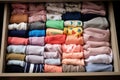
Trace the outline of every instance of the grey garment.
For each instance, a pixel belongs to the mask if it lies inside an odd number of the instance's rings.
[[[29,55],[38,55],[43,56],[44,54],[44,46],[38,46],[32,45],[28,45],[26,49],[26,54]]]
[[[9,45],[7,48],[8,53],[25,53],[26,47],[27,46],[21,45]]]
[[[59,59],[45,59],[45,64],[52,65],[60,65],[61,64],[61,60]]]
[[[8,60],[7,65],[18,65],[22,67],[24,67],[25,63],[24,61],[18,60]]]
[[[62,71],[65,72],[85,72],[85,70],[84,66],[79,65],[81,66],[70,65],[62,64]]]
[[[35,64],[44,63],[44,57],[43,56],[31,55],[27,55],[25,59],[27,63],[28,62]]]
[[[28,25],[30,30],[32,30],[41,29],[39,30],[45,29],[45,23],[41,22],[32,22],[34,23],[29,23]]]
[[[103,64],[97,63],[99,64],[95,63],[86,63],[88,64],[84,67],[86,67],[86,71],[89,72],[112,72],[113,70],[113,65],[109,64]]]
[[[61,55],[57,52],[44,52],[44,58],[48,59],[51,58],[57,58],[55,59],[60,58],[61,58]]]
[[[88,21],[85,21],[84,23],[83,29],[84,27],[84,29],[89,27],[103,29],[107,29],[109,26],[107,19],[104,17],[97,17],[92,19]]]

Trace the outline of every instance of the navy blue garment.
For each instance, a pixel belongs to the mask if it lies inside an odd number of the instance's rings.
[[[28,31],[26,30],[9,30],[8,32],[8,36],[15,37],[28,37]]]
[[[62,15],[62,19],[65,20],[81,20],[81,13],[79,12],[66,12],[66,13]]]

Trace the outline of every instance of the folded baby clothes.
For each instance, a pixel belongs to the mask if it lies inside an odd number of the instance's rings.
[[[43,3],[39,3],[35,4],[30,3],[29,6],[29,11],[38,11],[45,10],[45,5]]]
[[[45,36],[45,30],[33,30],[29,31],[29,37],[40,37]]]
[[[67,12],[63,14],[62,17],[63,20],[81,20],[81,13],[79,12]]]
[[[25,62],[24,61],[16,60],[8,60],[7,65],[17,65],[23,67],[25,66]]]
[[[9,30],[8,32],[8,36],[15,37],[28,37],[28,34],[26,30]]]
[[[46,3],[46,8],[47,6],[54,7],[63,8],[64,7],[64,3],[60,3],[52,2],[48,2],[50,3]]]
[[[69,53],[76,52],[83,52],[83,47],[81,45],[71,44],[65,45],[67,44],[63,44],[62,47],[62,51],[66,53],[67,53],[71,52]]]
[[[43,56],[44,54],[44,47],[42,46],[30,45],[29,44],[26,48],[26,54],[29,55],[36,55]]]
[[[85,64],[84,59],[62,59],[62,64],[71,65],[77,65],[80,66],[78,65],[84,66]]]
[[[44,52],[44,58],[47,59],[54,59],[61,58],[61,54],[60,54],[57,52]]]
[[[15,3],[10,5],[13,7],[11,8],[16,9],[16,8],[19,9],[27,9],[28,7],[28,5],[26,4],[19,3]]]
[[[83,25],[82,21],[78,20],[68,20],[64,22],[64,26],[67,27],[82,27]]]
[[[87,48],[87,50],[84,50],[84,57],[87,58],[90,56],[94,56],[100,54],[110,54],[111,52],[111,48],[109,47],[104,46],[102,47],[91,48]]]
[[[41,22],[32,22],[34,23],[29,23],[28,26],[30,30],[41,30],[45,29],[45,23]]]
[[[73,35],[68,35],[66,38],[65,44],[76,44],[83,45],[84,41],[83,43],[83,37],[77,37]]]
[[[44,16],[42,15],[46,16],[46,10],[37,11],[33,10],[35,11],[29,11],[29,17],[36,16],[41,16],[39,15]],[[45,18],[46,20],[46,17]]]
[[[64,21],[62,20],[48,20],[46,23],[46,27],[49,28],[54,28],[63,30],[64,26]]]
[[[22,54],[10,53],[6,55],[6,60],[19,60],[24,61],[25,60],[25,56],[26,55]]]
[[[48,36],[60,34],[63,34],[63,31],[58,29],[48,28],[46,30],[46,35]]]
[[[44,57],[43,56],[33,55],[26,55],[25,59],[27,63],[28,62],[33,63],[33,64],[37,64],[44,63]]]
[[[44,46],[45,42],[44,44],[44,38],[46,37],[29,37],[29,44],[31,45],[35,45]]]
[[[15,24],[9,24],[8,27],[9,30],[27,30],[27,23],[22,22],[18,24],[14,23]]]
[[[22,45],[11,45],[7,46],[7,52],[10,53],[25,53],[26,49],[26,46]]]
[[[45,64],[44,68],[44,72],[47,73],[51,73],[49,72],[53,73],[57,72],[58,73],[62,73],[62,67],[61,66],[49,65]]]
[[[28,38],[24,38],[14,37],[8,37],[8,44],[17,45],[27,45],[28,43]]]
[[[89,63],[85,66],[87,72],[112,72],[113,70],[113,66],[110,64],[99,64],[101,63],[97,64]]]
[[[84,66],[79,65],[79,66],[74,65],[70,65],[62,64],[62,71],[65,72],[85,72],[85,70]]]
[[[26,62],[24,68],[24,73],[39,73],[44,71],[44,65],[42,64],[34,64]]]
[[[108,22],[106,18],[104,17],[97,17],[95,18],[94,18],[88,21],[85,21],[84,24],[83,28],[93,27],[93,28],[106,29],[108,28]]]
[[[28,19],[28,14],[14,14],[16,15],[12,15],[10,19],[10,23],[19,23],[23,22],[27,23]]]
[[[52,44],[61,44],[65,43],[66,35],[54,35],[50,36],[46,36],[45,39],[45,43]]]
[[[47,15],[47,20],[62,20],[62,14],[57,14],[47,13],[46,17]]]
[[[19,14],[27,14],[28,13],[27,9],[25,9],[15,8],[14,10],[13,8],[12,15]]]
[[[61,63],[61,59],[59,58],[55,59],[49,58],[50,59],[45,59],[45,64],[52,65],[60,65]]]

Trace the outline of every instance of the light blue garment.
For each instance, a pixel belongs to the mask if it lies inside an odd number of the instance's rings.
[[[60,59],[45,59],[45,64],[52,65],[60,65],[61,63]]]
[[[31,30],[33,31],[29,31],[29,37],[40,37],[45,36],[45,30]]]

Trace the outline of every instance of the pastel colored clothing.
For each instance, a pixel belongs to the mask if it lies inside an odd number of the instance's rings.
[[[24,38],[14,37],[8,37],[8,44],[17,45],[27,45],[28,43],[28,38]]]
[[[47,73],[62,73],[62,67],[61,66],[49,65],[45,64],[44,68],[44,72]]]
[[[33,30],[29,31],[29,37],[40,37],[45,36],[45,30]]]
[[[43,56],[33,55],[26,55],[25,61],[30,63],[37,64],[44,63],[44,57]]]
[[[62,64],[62,71],[65,72],[85,72],[85,70],[84,66],[79,65],[79,66],[74,65],[70,65]]]
[[[26,49],[26,46],[22,45],[11,45],[7,46],[7,52],[10,53],[25,53]]]
[[[28,45],[26,48],[26,55],[38,55],[43,56],[44,54],[44,47],[42,46],[37,46],[35,45],[31,46],[33,45]]]
[[[76,44],[83,45],[84,42],[83,37],[77,37],[73,35],[68,35],[66,38],[65,44]]]
[[[71,65],[77,65],[80,66],[78,65],[84,66],[85,64],[84,59],[62,59],[62,64]]]
[[[8,29],[11,30],[27,30],[27,23],[22,22],[18,24],[15,23],[11,24],[8,25]]]
[[[87,58],[91,56],[94,56],[100,54],[110,54],[111,52],[111,48],[110,47],[102,46],[104,47],[91,48],[87,48],[87,50],[84,50],[84,54],[85,58]]]
[[[13,8],[12,15],[19,14],[25,14],[29,12],[25,9],[23,9],[15,8],[14,10]]]
[[[31,4],[33,3],[29,4],[29,11],[38,11],[45,10],[45,5],[41,3],[35,4]]]
[[[63,8],[64,7],[64,3],[59,2],[61,3],[53,2],[55,3],[49,2],[47,4],[46,2],[46,7],[49,6],[54,7]]]
[[[65,43],[66,35],[54,35],[50,36],[46,36],[45,39],[45,43],[52,44],[61,44]]]
[[[71,44],[65,45],[67,44],[63,44],[62,47],[62,51],[66,53],[73,52],[83,52],[83,47],[81,45]]]
[[[38,16],[46,16],[46,10],[42,10],[38,11],[32,10],[34,11],[29,11],[29,17]],[[46,18],[45,17],[45,19],[46,19]]]
[[[79,52],[67,53],[63,52],[62,55],[62,59],[79,59],[84,58],[83,52]]]
[[[45,59],[45,64],[52,65],[60,65],[61,63],[61,62],[60,58],[56,59]]]
[[[24,61],[16,60],[8,60],[7,65],[17,65],[23,67],[25,66],[25,62]]]
[[[54,59],[61,58],[61,54],[60,54],[57,52],[44,52],[44,58],[47,59]]]
[[[107,29],[109,26],[107,19],[104,17],[97,17],[95,18],[94,18],[88,21],[85,21],[84,24],[83,28],[89,28],[90,27],[102,29]]]
[[[48,36],[60,34],[63,34],[63,31],[58,29],[48,28],[46,30],[46,35]]]
[[[31,45],[35,45],[44,46],[45,42],[44,44],[44,38],[46,37],[29,37],[29,44]]]
[[[47,16],[47,20],[62,20],[62,16],[61,18],[62,14],[51,14],[49,13],[45,16]]]
[[[82,27],[83,25],[82,21],[78,20],[68,20],[64,22],[64,26],[67,27]]]
[[[26,4],[19,3],[15,3],[10,5],[13,7],[11,8],[16,9],[16,8],[19,9],[27,9],[28,7],[28,5]]]

